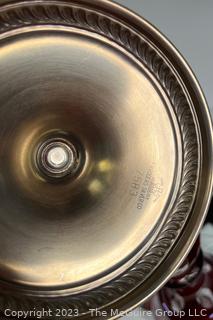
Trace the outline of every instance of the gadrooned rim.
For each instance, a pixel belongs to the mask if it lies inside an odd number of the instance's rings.
[[[152,247],[152,251],[148,251],[136,264],[133,269],[129,270],[119,278],[90,292],[73,296],[57,302],[57,305],[77,306],[81,314],[85,314],[90,306],[100,308],[108,305],[121,298],[142,283],[153,271],[159,260],[163,261],[172,245],[177,241],[190,214],[196,198],[199,185],[198,180],[200,173],[201,163],[199,157],[202,145],[202,132],[193,109],[194,103],[188,99],[190,95],[187,89],[183,85],[181,75],[173,69],[172,62],[167,59],[161,50],[164,47],[174,55],[173,59],[179,61],[184,70],[188,72],[187,78],[191,79],[200,105],[204,107],[204,115],[207,126],[206,130],[211,144],[210,151],[212,151],[212,129],[206,104],[196,80],[183,60],[174,48],[160,33],[144,20],[117,5],[107,1],[93,1],[93,6],[97,5],[98,10],[89,9],[89,1],[71,1],[34,1],[14,2],[9,5],[1,8],[0,14],[1,20],[0,27],[2,32],[26,26],[38,24],[61,24],[80,28],[99,33],[122,46],[129,51],[151,71],[162,85],[173,104],[182,130],[190,128],[185,136],[185,147],[191,146],[190,153],[185,151],[185,165],[187,164],[185,173],[194,172],[193,180],[186,179],[184,183],[189,182],[189,186],[190,200],[187,204],[187,210],[183,211],[183,207],[178,207],[175,214],[167,221],[166,227]],[[210,196],[205,199],[202,212],[200,213],[198,221],[198,229],[193,233],[192,240],[187,250],[189,250],[200,229],[209,200]],[[157,39],[163,44],[161,49],[155,47],[153,39]],[[212,172],[210,172],[208,188],[212,191]],[[171,275],[171,269],[164,277],[162,283]],[[130,273],[134,269],[137,276],[132,278]],[[149,33],[154,38],[150,41],[146,38]],[[181,256],[176,262],[176,267],[182,261]],[[18,298],[18,304],[23,303],[22,299]],[[163,246],[158,246],[161,238]],[[183,198],[175,204],[182,203]],[[100,8],[104,7],[104,13]],[[120,17],[116,21],[116,15]],[[83,3],[87,7],[82,7]],[[112,12],[116,12],[114,17]],[[26,306],[26,296],[24,305]],[[56,303],[52,299],[51,303]]]

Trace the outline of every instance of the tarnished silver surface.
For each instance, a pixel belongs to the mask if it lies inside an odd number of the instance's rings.
[[[68,1],[19,1],[2,1],[0,9],[0,163],[0,239],[2,249],[0,253],[0,269],[1,309],[11,302],[19,309],[47,306],[54,309],[63,307],[78,310],[78,318],[91,318],[90,309],[98,308],[106,310],[109,318],[113,318],[109,309],[129,310],[145,300],[169,278],[187,254],[201,227],[209,200],[212,187],[212,129],[206,104],[200,89],[188,66],[168,41],[147,22],[123,8],[109,1],[72,0]]]

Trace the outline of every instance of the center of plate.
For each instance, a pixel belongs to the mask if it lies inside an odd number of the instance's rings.
[[[64,140],[56,139],[51,139],[41,144],[38,150],[37,155],[37,164],[40,171],[47,176],[54,178],[59,178],[64,177],[74,172],[76,168],[78,160],[77,157],[77,152],[75,146],[68,141]]]
[[[67,166],[68,165],[73,163],[74,158],[72,150],[67,146],[64,144],[60,145],[62,146],[54,146],[54,145],[47,151],[46,162],[47,165],[55,169],[59,169],[60,170]]]

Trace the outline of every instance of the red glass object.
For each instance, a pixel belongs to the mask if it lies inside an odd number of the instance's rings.
[[[173,320],[178,319],[188,320],[190,319],[205,320],[213,319],[213,256],[207,255],[203,255],[200,245],[199,239],[194,246],[186,260],[181,267],[176,273],[174,277],[153,297],[149,303],[149,306],[155,315],[156,319],[165,320],[169,319]]]

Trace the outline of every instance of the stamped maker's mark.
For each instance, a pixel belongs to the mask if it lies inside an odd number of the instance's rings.
[[[144,209],[143,208],[146,201],[151,200],[155,203],[160,197],[163,192],[163,180],[162,178],[158,176],[154,176],[153,171],[154,166],[155,164],[153,163],[148,170],[144,173],[138,170],[135,175],[132,181],[130,190],[130,194],[131,196],[136,198],[137,202],[136,206],[138,210]]]

